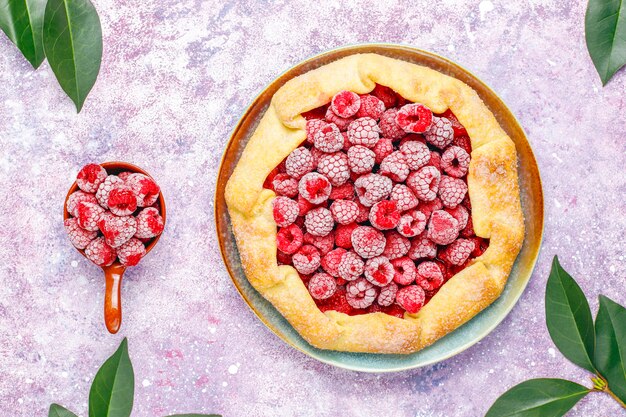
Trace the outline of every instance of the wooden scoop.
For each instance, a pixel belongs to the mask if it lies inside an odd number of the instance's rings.
[[[106,326],[109,332],[113,334],[117,333],[120,328],[122,319],[121,285],[126,266],[122,265],[119,261],[116,261],[109,266],[102,267],[105,277],[105,286],[104,317]],[[128,171],[145,175],[151,177],[147,172],[140,168],[128,163],[115,161],[99,164],[106,170],[109,175],[116,175],[122,172]],[[75,181],[70,188],[65,200],[63,216],[64,220],[71,217],[67,210],[67,201],[70,195],[79,189]],[[160,193],[158,199],[161,215],[165,225],[166,217],[166,208],[162,193]],[[155,246],[161,236],[160,234],[146,243],[146,255]],[[78,250],[84,257],[85,255],[84,250]]]

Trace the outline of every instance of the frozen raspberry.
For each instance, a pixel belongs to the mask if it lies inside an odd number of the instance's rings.
[[[78,224],[77,219],[73,218],[69,218],[64,221],[64,225],[69,238],[73,246],[74,246],[78,249],[84,249],[91,241],[97,237],[97,231],[88,231],[81,228]]]
[[[108,209],[107,203],[110,191],[114,188],[119,185],[125,185],[125,181],[114,175],[109,175],[100,185],[96,193],[96,197],[100,206]]]
[[[117,185],[112,188],[106,201],[108,207],[112,213],[118,216],[127,216],[132,214],[138,208],[138,197],[131,188],[125,185]]]
[[[390,194],[389,199],[396,202],[399,211],[402,212],[409,210],[418,206],[419,202],[417,198],[414,194],[406,185],[402,184],[396,184],[393,188]]]
[[[346,200],[354,198],[354,187],[350,182],[333,188],[329,197],[329,199],[333,200],[346,199]]]
[[[390,194],[393,187],[393,183],[392,180],[384,176],[377,174],[366,174],[357,179],[354,184],[356,193],[361,203],[365,206],[370,207],[377,202],[385,198]]]
[[[427,162],[427,166],[431,166],[435,167],[438,171],[441,171],[441,157],[439,153],[434,151],[433,150],[430,154],[430,159],[428,163]]]
[[[341,132],[346,131],[349,125],[355,118],[353,117],[343,118],[335,114],[329,106],[325,114],[325,120],[329,123],[334,124]]]
[[[468,154],[471,154],[472,150],[470,137],[466,136],[456,136],[456,133],[452,143],[456,146],[460,147],[465,150]]]
[[[333,186],[338,186],[342,185],[348,181],[350,177],[350,169],[348,163],[348,156],[342,152],[338,152],[331,154],[326,154],[320,157],[317,168],[318,172],[327,177],[330,182]]]
[[[443,249],[439,251],[439,258],[445,262],[450,264],[459,266],[464,264],[475,249],[475,245],[474,241],[467,239],[457,239],[449,245]]]
[[[383,136],[384,137],[394,141],[400,139],[407,133],[397,124],[396,117],[398,113],[398,109],[392,108],[387,110],[381,115],[378,126]]]
[[[385,200],[374,204],[371,209],[369,215],[369,219],[372,226],[380,230],[386,230],[393,229],[397,226],[400,219],[400,214],[395,201]]]
[[[403,154],[399,151],[396,151],[385,157],[380,166],[379,173],[388,177],[397,182],[404,182],[409,174],[410,172],[409,167],[405,158]]]
[[[468,171],[470,159],[470,155],[462,148],[457,146],[451,146],[445,150],[441,157],[441,167],[449,176],[460,178],[466,175]]]
[[[131,216],[124,216],[122,217],[109,214],[111,213],[107,213],[101,216],[98,222],[98,226],[104,237],[107,244],[114,248],[118,248],[134,236],[137,230],[137,222],[135,218]]]
[[[457,118],[452,112],[450,109],[449,109],[440,116],[447,118],[452,124],[455,136],[460,136],[467,135],[467,131],[463,125],[459,122]]]
[[[359,208],[356,202],[351,201],[347,200],[336,200],[331,204],[330,208],[333,218],[337,223],[342,224],[346,224],[353,223],[359,215]]]
[[[157,236],[161,234],[164,228],[164,221],[157,208],[152,207],[143,209],[136,217],[137,223],[137,230],[134,236],[140,239],[149,239]]]
[[[292,257],[293,266],[296,270],[302,274],[310,274],[316,271],[320,267],[321,263],[321,256],[318,250],[314,246],[310,245],[303,245]]]
[[[467,185],[463,180],[456,178],[443,175],[440,180],[438,193],[443,205],[449,208],[455,208],[462,202],[468,190]]]
[[[426,217],[427,222],[430,218],[431,214],[435,211],[440,210],[443,208],[443,204],[442,204],[440,199],[439,198],[435,198],[434,200],[427,202],[421,202],[418,209],[420,211],[421,211]]]
[[[311,210],[305,215],[305,225],[307,232],[315,236],[326,236],[333,230],[334,223],[331,211],[323,207],[319,207]]]
[[[360,309],[364,309],[368,307],[373,303],[377,296],[377,290],[372,283],[371,283],[364,278],[360,278],[351,282],[346,285],[346,300],[353,308]]]
[[[98,237],[90,242],[86,247],[84,252],[86,257],[95,264],[99,266],[108,266],[112,264],[115,260],[117,256],[117,253],[115,249],[110,247],[105,241],[105,237]]]
[[[334,95],[331,101],[330,108],[337,116],[344,118],[348,118],[356,114],[359,110],[361,106],[361,98],[355,93],[350,91],[344,90]]]
[[[341,258],[338,267],[338,272],[339,276],[345,280],[350,281],[355,280],[363,274],[364,270],[364,263],[361,257],[355,253],[350,251],[344,253]]]
[[[316,273],[310,280],[308,284],[308,288],[311,295],[314,299],[318,300],[322,300],[327,299],[332,296],[335,292],[337,288],[336,282],[329,274],[323,273]]]
[[[431,125],[433,118],[431,110],[419,103],[411,103],[413,104],[408,104],[399,109],[395,119],[397,124],[407,133],[423,133],[427,131]]]
[[[335,242],[334,233],[332,232],[325,236],[316,236],[309,233],[305,233],[303,238],[303,242],[315,246],[319,250],[322,255],[324,255],[331,251],[335,247]]]
[[[287,197],[280,196],[273,199],[273,216],[276,223],[279,227],[285,227],[291,224],[295,221],[298,216],[299,212],[299,207],[297,202]]]
[[[427,222],[427,218],[421,211],[417,210],[411,210],[401,216],[397,228],[398,232],[403,236],[408,237],[414,237],[420,234],[425,230]]]
[[[430,158],[430,151],[427,146],[423,143],[418,141],[408,141],[400,145],[400,150],[405,157],[409,169],[413,170],[417,170],[425,165],[429,162]]]
[[[383,160],[392,153],[394,152],[394,148],[392,140],[387,138],[381,138],[377,143],[372,150],[373,150],[375,157],[375,163],[378,164],[382,163]]]
[[[385,106],[383,102],[378,98],[372,95],[366,94],[368,95],[361,95],[360,98],[361,102],[360,107],[356,115],[358,118],[364,117],[368,117],[377,120],[381,117],[385,110]]]
[[[430,240],[439,245],[447,245],[453,242],[458,237],[458,221],[448,213],[442,210],[439,210],[432,213],[428,226],[428,231],[427,236]]]
[[[337,225],[335,232],[335,244],[339,247],[347,249],[352,249],[352,234],[354,230],[359,226],[355,222],[347,225],[340,225],[342,224]]]
[[[359,210],[359,214],[356,220],[356,223],[362,223],[369,220],[369,216],[370,208],[365,206],[358,200],[354,201],[357,203]]]
[[[444,276],[439,266],[436,262],[426,261],[419,264],[417,268],[417,272],[416,283],[426,291],[430,292],[440,288],[444,281]]]
[[[306,121],[306,142],[312,145],[313,144],[316,133],[328,124],[326,121],[319,119],[311,119]]]
[[[392,260],[391,263],[394,268],[394,276],[393,280],[400,285],[409,285],[415,281],[417,275],[415,263],[410,258],[406,257],[402,257],[397,259]]]
[[[281,228],[277,233],[277,246],[279,250],[287,254],[292,254],[296,252],[302,245],[303,241],[303,234],[301,229],[297,225],[293,224],[285,228]]]
[[[386,108],[390,108],[396,106],[397,100],[397,96],[393,89],[382,85],[377,84],[370,94],[376,97],[382,101]]]
[[[437,254],[437,248],[436,243],[430,240],[427,236],[427,232],[425,230],[421,235],[417,236],[411,240],[411,248],[409,249],[408,256],[411,259],[415,260],[425,258],[435,258]]]
[[[343,145],[343,137],[340,132],[338,127],[334,124],[330,123],[318,130],[315,135],[314,142],[314,146],[321,151],[327,153],[331,153],[336,152],[342,149]]]
[[[107,173],[105,169],[101,166],[97,164],[92,164],[85,165],[78,173],[76,182],[79,188],[83,191],[89,193],[95,193],[100,185],[107,177]]]
[[[360,145],[356,145],[351,147],[347,152],[349,167],[351,171],[357,174],[363,174],[371,172],[374,166],[375,162],[375,153],[371,150],[364,146]]]
[[[460,231],[460,235],[467,238],[475,236],[475,232],[473,228],[473,222],[471,216],[469,216],[467,222],[466,226]]]
[[[324,270],[330,275],[334,277],[339,277],[338,268],[342,257],[346,252],[346,250],[342,248],[337,248],[330,251],[322,257],[321,261],[321,265]]]
[[[87,193],[79,190],[71,194],[68,198],[66,205],[67,210],[70,215],[77,217],[76,210],[77,205],[81,202],[88,202],[98,204],[98,200],[96,198],[94,194]]]
[[[398,290],[396,297],[396,302],[410,314],[415,314],[421,309],[424,304],[425,300],[425,295],[424,290],[419,286],[415,285],[411,285]]]
[[[435,168],[431,166],[426,166],[421,168],[417,171],[411,172],[406,181],[406,184],[410,187],[417,197],[419,199],[426,202],[434,200],[437,196],[441,176],[439,171]]]
[[[397,284],[392,281],[388,285],[381,288],[379,295],[377,299],[377,303],[381,306],[389,306],[394,303],[398,288]]]
[[[408,251],[411,245],[409,239],[401,235],[395,231],[389,231],[385,233],[386,245],[382,255],[386,257],[391,260],[404,256]]]
[[[78,203],[75,210],[77,221],[79,226],[84,229],[88,231],[98,231],[98,222],[100,218],[105,212],[105,210],[97,204],[90,202],[85,201]]]
[[[372,258],[381,255],[384,250],[386,242],[383,233],[369,226],[358,226],[353,232],[351,237],[352,245],[356,253],[360,255],[363,258]]]
[[[367,280],[373,284],[380,287],[388,285],[393,279],[395,271],[393,266],[390,262],[389,259],[383,256],[377,256],[366,261],[364,271],[364,275]]]
[[[354,145],[362,145],[371,148],[375,146],[379,139],[380,130],[375,120],[368,117],[365,117],[354,120],[348,127],[347,133],[349,141]]]
[[[155,203],[160,192],[160,188],[153,179],[145,175],[138,173],[133,173],[127,177],[125,183],[130,187],[132,191],[137,197],[137,207],[148,207]]]
[[[117,249],[117,254],[121,263],[126,266],[134,266],[138,264],[142,257],[146,254],[146,250],[144,245],[139,239],[133,238],[122,245]]]
[[[467,209],[461,205],[458,205],[455,209],[447,208],[446,207],[445,211],[452,215],[458,222],[458,226],[459,232],[464,229],[467,225],[469,218],[469,213]]]
[[[304,175],[314,170],[314,160],[309,149],[300,146],[290,153],[285,162],[286,173],[290,176],[296,179],[300,179]]]
[[[332,187],[329,180],[324,176],[318,173],[313,172],[307,174],[300,179],[298,186],[299,193],[304,198],[313,204],[320,204],[326,201],[331,193]]]
[[[272,182],[272,187],[276,194],[288,197],[295,197],[298,193],[298,181],[287,174],[280,173],[275,176]]]
[[[453,139],[454,133],[451,122],[447,119],[442,117],[432,117],[432,124],[428,130],[424,132],[424,136],[427,142],[441,149],[445,148],[447,146],[451,143]]]

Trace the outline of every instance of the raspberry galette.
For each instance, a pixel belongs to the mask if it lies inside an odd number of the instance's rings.
[[[520,201],[515,146],[473,89],[464,83],[429,68],[375,54],[357,54],[335,61],[288,81],[275,95],[246,147],[226,187],[226,199],[244,270],[252,286],[268,299],[307,341],[318,348],[357,352],[408,353],[424,348],[473,317],[500,296],[525,235]]]

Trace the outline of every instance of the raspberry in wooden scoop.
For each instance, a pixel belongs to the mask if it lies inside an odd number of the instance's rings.
[[[107,177],[107,173],[105,169],[101,166],[97,164],[88,164],[81,169],[78,174],[76,182],[79,188],[83,191],[87,193],[95,193],[100,185]]]
[[[137,207],[148,207],[155,203],[160,192],[160,188],[152,178],[140,173],[133,173],[127,177],[125,182],[135,195],[137,199]]]
[[[118,216],[129,216],[138,208],[138,197],[131,188],[123,184],[113,186],[109,193],[106,202],[107,206],[112,213]]]
[[[99,266],[108,266],[112,264],[115,260],[117,256],[116,250],[108,245],[105,241],[105,237],[100,237],[93,240],[89,243],[85,249],[85,256],[91,261],[95,264]]]
[[[133,266],[137,265],[146,252],[144,244],[140,240],[135,238],[131,238],[125,243],[120,246],[117,250],[117,254],[121,263],[126,266]]]

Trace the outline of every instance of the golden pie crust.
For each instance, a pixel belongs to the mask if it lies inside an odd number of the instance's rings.
[[[305,340],[317,348],[354,352],[407,354],[420,350],[462,325],[493,302],[501,293],[524,240],[524,224],[520,201],[515,145],[474,90],[459,80],[426,67],[375,54],[355,54],[330,63],[290,80],[275,93],[268,108],[246,146],[226,187],[225,196],[243,267],[251,285],[277,308]],[[434,297],[416,314],[405,313],[404,319],[379,312],[353,316],[334,311],[321,312],[293,266],[277,264],[276,224],[272,212],[273,191],[263,188],[264,180],[275,167],[305,140],[306,121],[300,114],[327,104],[336,93],[346,89],[363,95],[372,91],[376,84],[388,86],[408,100],[424,104],[435,113],[443,113],[449,108],[466,129],[471,139],[472,151],[467,181],[472,208],[471,215],[476,236],[489,239],[488,249],[443,285]]]

